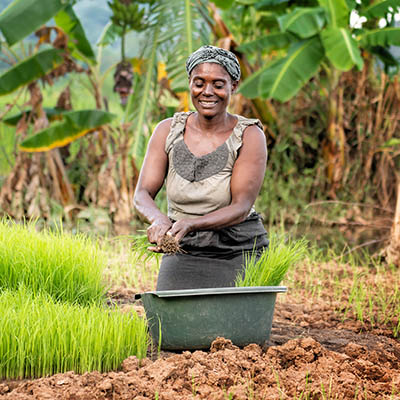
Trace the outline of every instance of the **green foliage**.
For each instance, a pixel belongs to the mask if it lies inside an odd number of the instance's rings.
[[[324,47],[326,56],[334,67],[342,71],[349,71],[355,64],[359,70],[362,70],[364,63],[361,54],[360,49],[358,48],[356,40],[352,37],[350,32],[344,28],[331,27],[324,30],[321,35],[321,39]]]
[[[309,40],[296,43],[290,48],[287,56],[278,60],[269,66],[262,74],[259,88],[261,96],[266,98],[271,97],[284,102],[288,100],[295,95],[298,91],[318,70],[320,61],[323,57],[323,51],[319,38]]]
[[[295,96],[304,85],[323,68],[347,71],[356,66],[361,70],[363,66],[362,50],[366,50],[373,54],[377,54],[379,45],[380,59],[390,65],[399,64],[396,59],[383,54],[392,45],[399,45],[399,28],[389,27],[371,31],[368,27],[377,25],[373,19],[394,12],[392,8],[399,6],[397,1],[383,1],[370,6],[363,3],[354,3],[352,7],[356,7],[359,14],[370,18],[360,31],[350,26],[350,17],[351,9],[346,0],[319,0],[318,5],[313,2],[301,4],[293,3],[267,1],[261,2],[251,2],[244,12],[254,17],[256,23],[248,37],[253,39],[239,47],[249,55],[260,51],[261,46],[266,46],[264,53],[276,49],[283,49],[274,56],[263,60],[258,57],[259,64],[263,66],[244,81],[238,90],[244,95],[251,98],[259,97],[276,99],[284,102]],[[276,6],[280,4],[279,8],[266,11],[261,15],[264,6]],[[255,34],[266,30],[270,33],[262,36]],[[328,84],[328,90],[335,84],[334,80]],[[237,10],[243,11],[243,6],[236,5]],[[291,45],[285,54],[284,49]],[[335,75],[328,72],[329,77]],[[253,9],[253,15],[248,9]],[[273,21],[278,21],[278,27]],[[295,55],[298,50],[299,56]]]
[[[106,289],[102,280],[102,273],[105,267],[104,257],[98,245],[82,234],[73,235],[65,233],[61,230],[55,231],[45,230],[40,233],[36,231],[34,223],[30,222],[19,224],[4,218],[0,220],[0,289],[16,289],[22,285],[29,287],[33,294],[45,292],[57,300],[81,304],[103,301]]]
[[[325,24],[325,13],[323,8],[304,8],[296,8],[291,12],[278,17],[279,26],[282,32],[290,32],[294,34],[303,39],[311,37],[319,33]]]
[[[81,110],[79,111],[72,111],[61,114],[62,122],[58,123],[48,128],[37,133],[33,136],[23,141],[19,146],[21,150],[30,152],[47,151],[56,147],[61,147],[94,130],[101,126],[111,122],[116,116],[106,111],[98,110]]]
[[[10,46],[18,42],[33,32],[44,24],[50,19],[58,13],[61,9],[65,7],[65,2],[61,0],[40,0],[40,6],[39,8],[37,0],[14,0],[0,15],[0,29],[7,42]]]
[[[87,38],[84,30],[82,25],[80,21],[76,15],[71,5],[68,5],[63,9],[56,15],[54,19],[57,25],[68,35],[69,39],[69,50],[73,56],[79,59],[83,58],[86,61],[88,61],[94,64],[96,61],[94,52]]]
[[[72,370],[77,373],[92,371],[104,372],[117,369],[123,360],[132,355],[145,358],[149,339],[145,320],[139,317],[135,312],[123,313],[119,309],[102,306],[92,303],[86,307],[56,302],[48,295],[43,293],[33,296],[29,290],[21,287],[16,291],[5,290],[0,293],[0,323],[1,327],[0,344],[0,379],[36,378]]]
[[[26,85],[43,76],[57,66],[61,64],[63,60],[60,51],[56,49],[47,49],[41,51],[17,64],[5,72],[0,77],[0,96],[10,93],[25,85]]]
[[[270,238],[268,249],[264,250],[259,258],[254,251],[246,260],[246,263],[244,276],[240,273],[235,281],[235,286],[239,287],[252,286],[278,286],[285,276],[289,268],[293,267],[306,256],[308,242],[304,238],[296,241],[288,240],[283,237],[275,237]]]

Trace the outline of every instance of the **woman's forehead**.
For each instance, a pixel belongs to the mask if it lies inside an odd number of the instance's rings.
[[[231,78],[229,74],[223,66],[217,63],[210,62],[206,62],[198,65],[193,69],[191,73],[191,77],[212,77],[213,79],[217,79],[219,78],[227,80]]]

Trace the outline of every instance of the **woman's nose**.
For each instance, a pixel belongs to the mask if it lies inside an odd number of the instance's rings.
[[[204,94],[211,95],[213,94],[213,88],[211,83],[206,83],[208,84],[205,84],[204,90]]]

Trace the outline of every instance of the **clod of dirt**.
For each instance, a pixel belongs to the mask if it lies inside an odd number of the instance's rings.
[[[179,244],[175,238],[171,235],[166,234],[162,239],[160,247],[163,252],[167,254],[174,254],[182,251],[181,246],[180,248]]]

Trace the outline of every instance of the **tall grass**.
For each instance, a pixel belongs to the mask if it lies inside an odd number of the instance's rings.
[[[235,281],[235,286],[239,287],[246,286],[276,286],[280,284],[289,269],[304,257],[307,251],[307,242],[304,238],[296,241],[287,240],[282,236],[272,236],[269,245],[268,249],[264,250],[259,258],[254,251],[246,260],[245,274],[239,274]]]
[[[36,231],[34,223],[29,222],[18,224],[3,217],[0,221],[0,289],[16,289],[22,285],[28,286],[33,293],[46,292],[57,300],[83,304],[87,304],[102,299],[106,293],[106,289],[102,279],[102,273],[106,265],[106,260],[101,251],[100,246],[81,234],[74,235],[63,232],[61,228],[56,231],[45,230],[40,232]]]
[[[28,289],[21,287],[18,291],[6,290],[0,294],[0,324],[1,328],[0,343],[0,378],[34,378],[72,370],[78,373],[95,370],[103,372],[117,369],[122,361],[129,356],[135,355],[139,358],[145,357],[149,340],[146,322],[135,313],[123,313],[117,309],[110,309],[95,303],[85,306],[57,302],[45,293],[34,296]]]

